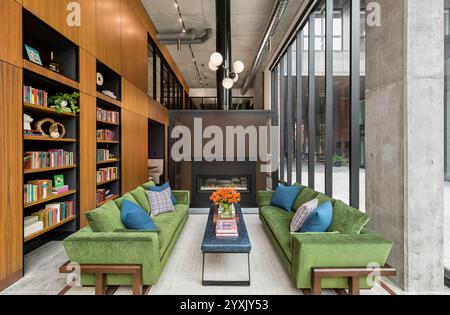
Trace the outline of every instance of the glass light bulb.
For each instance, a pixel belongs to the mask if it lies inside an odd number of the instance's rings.
[[[218,67],[214,65],[210,62],[209,61],[208,67],[209,65],[209,69],[213,71],[217,71],[218,69]]]
[[[236,61],[235,63],[234,61],[233,69],[235,73],[239,74],[243,72],[245,68],[245,66],[243,62],[241,61]]]
[[[235,84],[239,79],[239,75],[236,73],[234,78],[233,81]]]
[[[225,78],[222,82],[223,87],[226,89],[230,89],[233,87],[233,83],[234,84],[232,79],[230,78]]]
[[[223,57],[220,53],[216,52],[211,55],[210,60],[211,64],[217,67],[219,67],[223,62]]]

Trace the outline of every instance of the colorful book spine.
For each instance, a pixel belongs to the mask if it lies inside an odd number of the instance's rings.
[[[26,152],[24,156],[24,169],[27,170],[37,169],[50,168],[70,166],[74,165],[74,152],[66,152],[63,150],[50,150],[47,152]]]
[[[24,102],[30,104],[44,107],[48,107],[48,94],[46,91],[37,89],[30,86],[24,86],[23,88],[23,92]]]
[[[106,168],[102,168],[97,171],[97,183],[101,183],[107,181],[113,180],[118,178],[118,168],[116,167],[110,167]]]
[[[97,120],[106,122],[118,124],[119,122],[119,113],[115,111],[106,110],[99,107],[97,107]]]
[[[115,132],[111,130],[105,129],[101,129],[97,130],[97,141],[116,141],[115,138]]]

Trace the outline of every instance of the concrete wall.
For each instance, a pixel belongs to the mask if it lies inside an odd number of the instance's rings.
[[[381,7],[382,18],[380,27],[366,27],[366,91],[366,208],[372,219],[370,224],[372,228],[394,242],[394,247],[388,262],[399,270],[395,282],[408,292],[433,292],[443,289],[443,215],[443,176],[444,172],[443,155],[444,131],[443,126],[444,56],[443,35],[444,25],[443,0],[377,0]]]

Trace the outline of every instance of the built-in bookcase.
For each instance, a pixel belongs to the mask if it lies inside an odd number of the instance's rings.
[[[24,180],[23,203],[23,214],[24,218],[40,212],[50,205],[55,204],[64,204],[60,211],[63,215],[53,219],[48,217],[48,213],[39,217],[39,221],[46,221],[42,228],[30,234],[25,235],[26,227],[24,223],[24,254],[49,241],[60,239],[69,233],[77,231],[80,225],[79,218],[79,113],[59,112],[48,103],[48,98],[57,93],[68,93],[79,92],[79,72],[78,68],[79,48],[69,40],[24,9],[23,14],[23,38],[24,44],[23,59],[24,63],[23,78],[23,102],[21,106],[24,113],[33,119],[31,126],[33,132],[24,132],[23,141],[24,162],[23,173]],[[41,135],[36,132],[36,123],[44,119],[50,119],[64,126],[66,133],[63,138],[54,138]],[[63,175],[65,185],[68,185],[68,190],[53,194],[48,187],[50,182],[55,187],[55,176]],[[41,64],[30,60],[26,46],[30,47],[39,53]],[[52,54],[54,60],[59,64],[58,72],[50,68]],[[50,123],[44,123],[41,127],[48,135]],[[36,184],[32,188],[26,184]],[[79,101],[78,106],[83,110]],[[43,152],[53,152],[48,154]]]
[[[97,115],[96,119],[97,131],[97,152],[96,156],[97,168],[96,180],[97,178],[97,205],[100,206],[108,201],[118,198],[121,194],[121,112],[121,77],[99,61],[97,63],[97,72],[101,74],[103,79],[103,84],[97,86]],[[103,94],[105,90],[112,92],[116,98]]]

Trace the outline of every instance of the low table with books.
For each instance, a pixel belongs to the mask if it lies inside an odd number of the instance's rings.
[[[250,286],[250,257],[251,245],[243,216],[241,208],[239,204],[235,204],[235,218],[229,219],[222,219],[219,214],[216,206],[211,207],[207,223],[203,241],[201,249],[203,254],[202,275],[202,284],[205,286]],[[231,281],[205,280],[205,256],[208,254],[247,254],[248,268],[248,280],[240,281]]]

